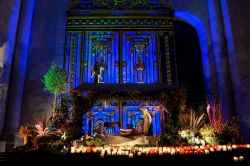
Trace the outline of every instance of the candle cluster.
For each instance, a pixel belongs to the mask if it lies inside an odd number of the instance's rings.
[[[75,146],[71,147],[71,153],[99,153],[100,157],[104,158],[106,155],[109,156],[129,156],[127,157],[132,158],[135,156],[150,155],[148,156],[159,155],[181,155],[198,154],[202,154],[206,155],[212,153],[212,152],[225,151],[232,151],[233,149],[246,148],[250,148],[250,144],[244,144],[242,145],[217,145],[197,146],[188,146],[168,147],[139,147],[119,146],[115,146],[95,147],[86,147],[82,146],[76,147]]]

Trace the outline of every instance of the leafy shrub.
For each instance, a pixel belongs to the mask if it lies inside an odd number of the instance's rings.
[[[219,100],[215,99],[213,99],[207,106],[207,111],[208,117],[210,124],[213,128],[216,134],[221,134],[223,131],[226,126],[227,128],[227,123],[224,119],[222,109],[222,103],[220,99]]]
[[[229,143],[234,144],[238,144],[243,142],[243,136],[241,135],[239,123],[239,119],[237,117],[233,117],[231,121],[228,124],[222,131],[220,134],[217,134],[219,141],[219,143],[223,144],[227,144]]]
[[[48,144],[53,143],[59,140],[60,138],[60,137],[49,135],[41,135],[43,136],[38,136],[34,139],[34,143],[39,146],[40,145],[44,144]]]
[[[159,143],[158,141],[159,146],[167,146],[169,145],[174,146],[172,145],[176,146],[187,145],[187,140],[180,137],[181,136],[175,135],[169,135],[163,134],[165,135],[161,135],[160,138]]]
[[[201,131],[199,131],[203,139],[203,141],[204,139],[206,143],[211,144],[215,144],[217,142],[217,138],[215,134],[214,128],[213,127],[209,125],[206,125],[199,130]]]
[[[184,139],[188,139],[187,140],[193,137],[194,137],[193,133],[191,133],[189,129],[181,129],[183,130],[179,130],[178,133],[179,136]]]
[[[89,146],[101,146],[102,144],[102,139],[98,138],[94,138],[92,139],[87,139],[86,141],[86,145]]]
[[[204,125],[205,121],[205,117],[204,115],[206,114],[202,113],[201,115],[197,115],[195,111],[193,110],[190,111],[189,127],[190,135],[196,136],[196,135],[202,126]]]

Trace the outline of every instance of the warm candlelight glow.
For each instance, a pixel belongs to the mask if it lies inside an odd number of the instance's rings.
[[[105,154],[106,153],[101,153],[100,156],[102,158],[104,158]]]
[[[163,151],[159,151],[159,155],[163,155]]]
[[[239,161],[243,161],[244,159],[244,157],[243,156],[239,156]]]
[[[233,160],[236,162],[240,161],[239,160],[239,158],[235,156],[234,158],[233,156]]]
[[[71,147],[71,153],[75,153],[75,147]]]

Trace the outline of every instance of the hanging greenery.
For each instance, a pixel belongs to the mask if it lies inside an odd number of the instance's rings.
[[[104,100],[108,102],[134,102],[138,101],[149,102],[157,102],[163,107],[169,111],[175,111],[178,106],[179,108],[180,102],[182,97],[179,89],[174,89],[176,90],[154,91],[147,92],[135,91],[111,91],[93,92],[88,92],[87,96],[86,97],[78,96],[74,96],[73,94],[73,113],[74,121],[72,125],[72,131],[77,129],[77,135],[76,132],[72,132],[71,138],[72,137],[76,139],[81,137],[82,135],[82,117],[85,113],[89,112],[94,105],[99,102],[101,102]]]

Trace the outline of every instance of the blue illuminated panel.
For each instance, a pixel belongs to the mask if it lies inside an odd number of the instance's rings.
[[[129,32],[123,32],[122,35],[122,69],[123,83],[157,83],[158,81],[158,70],[157,53],[156,36],[155,32],[146,32],[133,31]]]
[[[66,56],[65,69],[68,74],[69,72],[68,81],[70,88],[75,88],[80,85],[80,78],[81,60],[81,52],[82,36],[81,32],[68,32],[66,42],[67,42],[66,49]]]
[[[131,127],[138,130],[139,129],[141,119],[143,122],[143,116],[142,112],[139,108],[139,106],[141,106],[143,105],[149,112],[151,116],[152,120],[152,134],[155,135],[160,135],[161,133],[161,124],[160,111],[157,111],[155,106],[145,106],[147,105],[142,103],[144,102],[131,102],[127,103],[127,102],[122,104],[124,105],[123,108],[123,128],[126,129],[130,127]],[[138,106],[137,105],[136,107],[134,103],[138,103]]]
[[[111,32],[107,31],[87,31],[85,32],[86,40],[85,48],[84,63],[84,70],[83,82],[88,83],[97,83],[95,79],[95,75],[94,74],[96,71],[100,73],[101,77],[101,82],[106,83],[119,83],[119,49],[119,33],[114,31]],[[102,70],[100,70],[101,68],[102,66]]]
[[[161,115],[160,111],[156,109],[157,103],[157,102],[150,103],[151,106],[147,106],[147,104],[143,102],[123,102],[122,104],[122,108],[120,111],[118,106],[117,108],[117,103],[110,103],[106,106],[102,103],[100,102],[95,105],[92,109],[92,111],[87,114],[84,114],[82,124],[83,122],[83,133],[92,135],[96,133],[111,134],[119,134],[120,126],[120,124],[122,124],[121,128],[124,129],[132,128],[135,129],[140,132],[143,132],[143,114],[141,110],[139,108],[140,106],[144,106],[149,112],[151,116],[152,120],[152,134],[155,135],[160,135],[161,133]],[[106,127],[104,126],[108,123],[118,123],[112,128]],[[123,115],[123,117],[121,120],[119,114],[121,110]],[[122,120],[122,122],[119,121]]]

